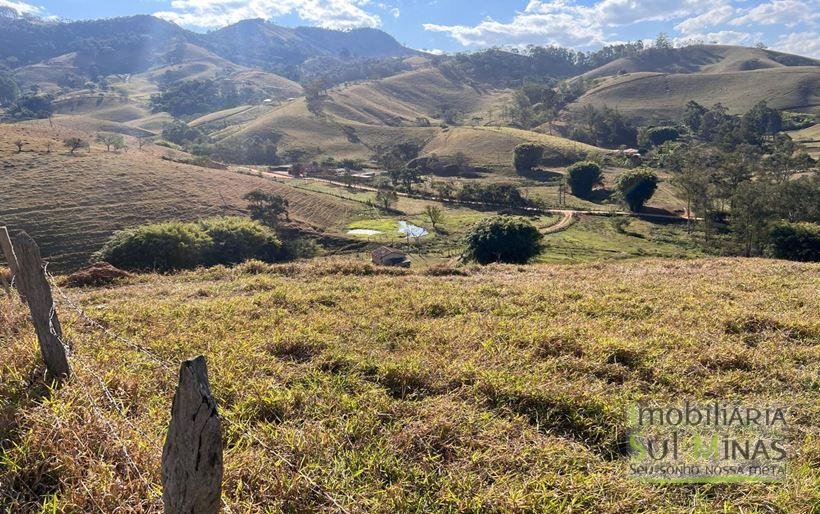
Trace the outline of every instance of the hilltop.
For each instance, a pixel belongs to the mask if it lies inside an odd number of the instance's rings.
[[[564,119],[577,119],[585,106],[616,108],[628,118],[642,124],[650,124],[677,118],[686,102],[692,100],[709,106],[720,102],[733,113],[743,113],[762,100],[775,109],[820,114],[820,61],[765,49],[714,45],[695,45],[676,49],[652,49],[636,56],[620,58],[578,76],[574,81],[581,80],[591,84],[582,96],[565,107]]]

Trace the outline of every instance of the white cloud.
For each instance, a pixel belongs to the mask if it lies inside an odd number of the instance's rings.
[[[557,0],[550,2],[532,0],[523,11],[516,14],[511,22],[506,23],[487,18],[476,26],[423,24],[426,31],[447,33],[464,46],[475,45],[483,46],[496,45],[554,44],[568,46],[601,43],[605,37],[599,26],[592,26],[583,20],[583,8]]]
[[[429,31],[446,33],[465,46],[474,45],[481,46],[507,44],[517,45],[526,44],[553,44],[579,47],[605,44],[613,35],[606,33],[608,28],[625,26],[647,21],[662,21],[697,16],[725,5],[726,0],[603,0],[591,6],[580,5],[572,0],[531,0],[524,10],[515,14],[511,22],[505,23],[489,18],[474,26],[424,24],[424,28]]]
[[[731,21],[731,25],[746,25],[750,24],[769,25],[780,24],[790,27],[803,23],[816,22],[820,17],[820,2],[816,0],[803,1],[799,0],[774,0],[745,10],[743,15]]]
[[[682,33],[692,33],[704,30],[704,29],[722,24],[729,20],[736,11],[732,6],[727,4],[718,6],[700,15],[686,19],[673,28]]]
[[[713,0],[604,0],[591,8],[594,14],[593,20],[601,24],[612,26],[622,26],[645,21],[663,21],[675,19],[703,12],[717,3]]]
[[[688,33],[685,38],[675,38],[674,43],[677,45],[684,45],[696,42],[706,44],[735,45],[748,45],[753,44],[756,40],[755,35],[745,32],[726,30],[721,31],[705,33]]]
[[[42,12],[42,8],[34,5],[29,4],[24,2],[11,0],[0,0],[0,8],[6,8],[10,9],[14,11],[19,15],[33,15],[38,14]]]
[[[359,27],[375,27],[381,25],[381,18],[362,9],[370,2],[366,0],[175,0],[170,3],[173,10],[154,13],[159,17],[183,25],[207,28],[226,26],[246,19],[257,18],[267,19],[294,13],[302,19],[314,25],[327,28],[344,29]]]
[[[817,32],[794,32],[780,37],[776,42],[771,45],[772,49],[794,54],[816,58],[820,59],[820,38]]]

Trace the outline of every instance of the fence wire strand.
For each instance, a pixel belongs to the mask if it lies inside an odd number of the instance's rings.
[[[48,272],[45,266],[44,271],[48,281],[53,288],[76,315],[112,338],[121,342],[130,348],[147,357],[165,369],[173,371],[176,369],[170,362],[166,361],[142,345],[114,332],[89,315],[58,286],[53,275]],[[228,425],[239,429],[265,450],[282,462],[328,501],[342,514],[350,514],[349,510],[344,506],[322,486],[284,455],[266,443],[251,430],[246,428],[238,422],[231,419],[223,409],[219,415]],[[125,423],[145,439],[152,440],[146,434],[131,422],[111,391],[100,376],[74,352],[70,348],[54,330],[52,320],[57,308],[53,302],[49,324],[52,333],[64,346],[69,354],[87,373],[93,377],[109,402]],[[228,514],[233,513],[223,493],[222,502]],[[123,445],[126,457],[130,460],[127,450]],[[85,395],[93,402],[88,392],[84,390]],[[95,410],[99,412],[97,404],[93,403]],[[113,434],[121,443],[122,441],[117,435]],[[111,430],[113,429],[103,417]],[[132,459],[130,462],[136,466]],[[155,443],[154,446],[161,450]]]

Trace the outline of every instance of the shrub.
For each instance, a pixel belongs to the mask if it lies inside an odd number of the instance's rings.
[[[151,270],[162,272],[192,268],[203,265],[224,264],[234,264],[250,259],[256,259],[273,262],[281,247],[279,240],[271,230],[254,221],[236,217],[208,219],[197,223],[171,222],[148,225],[116,232],[94,257],[124,269]]]
[[[236,264],[251,259],[256,259],[266,262],[273,262],[281,247],[280,243],[274,232],[259,223],[240,217],[223,217],[204,220],[198,224],[212,240],[212,244],[204,256],[205,264]]]
[[[776,258],[809,262],[815,262],[820,261],[820,224],[805,222],[803,223],[781,223],[772,227],[769,232],[768,254]]]
[[[602,184],[602,177],[601,168],[597,163],[589,161],[582,161],[574,164],[567,169],[567,181],[573,195],[580,198],[588,198],[591,194],[593,187]]]
[[[661,126],[659,127],[651,127],[641,131],[638,142],[640,146],[659,146],[666,142],[677,140],[680,134],[677,128],[668,126]]]
[[[616,186],[620,194],[629,207],[632,212],[638,212],[643,206],[653,195],[657,187],[658,178],[654,171],[646,168],[638,168],[640,169],[631,170],[619,175],[616,181]]]
[[[116,232],[105,244],[96,257],[120,268],[127,269],[165,271],[192,268],[203,263],[205,254],[213,246],[213,241],[201,226],[193,223],[170,222],[148,225]]]
[[[504,216],[486,219],[475,225],[466,238],[468,256],[482,264],[486,264],[494,262],[517,263],[525,263],[540,252],[541,235],[531,223],[524,219]]]
[[[514,163],[515,169],[519,172],[528,172],[540,164],[544,150],[543,146],[532,143],[523,143],[516,146],[514,152]]]

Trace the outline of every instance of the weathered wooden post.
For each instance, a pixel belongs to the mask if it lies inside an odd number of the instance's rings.
[[[180,370],[178,386],[173,400],[170,423],[162,454],[162,477],[164,510],[166,514],[214,514],[220,511],[221,489],[223,473],[223,453],[221,421],[218,415],[216,404],[211,394],[207,373],[207,365],[204,357],[200,356],[182,363]]]
[[[25,298],[30,310],[32,321],[37,335],[42,356],[49,374],[52,378],[59,379],[68,377],[71,373],[65,349],[62,342],[62,332],[59,318],[54,306],[51,288],[46,276],[44,265],[38,246],[30,236],[24,232],[20,232],[12,238],[14,251],[11,253],[16,256],[16,282],[18,289]]]
[[[14,278],[17,274],[17,262],[16,257],[9,235],[7,228],[4,226],[0,226],[0,248],[6,260],[12,276],[12,283],[6,283],[5,277],[0,276],[0,284],[6,289],[10,289],[12,284],[17,282]]]

